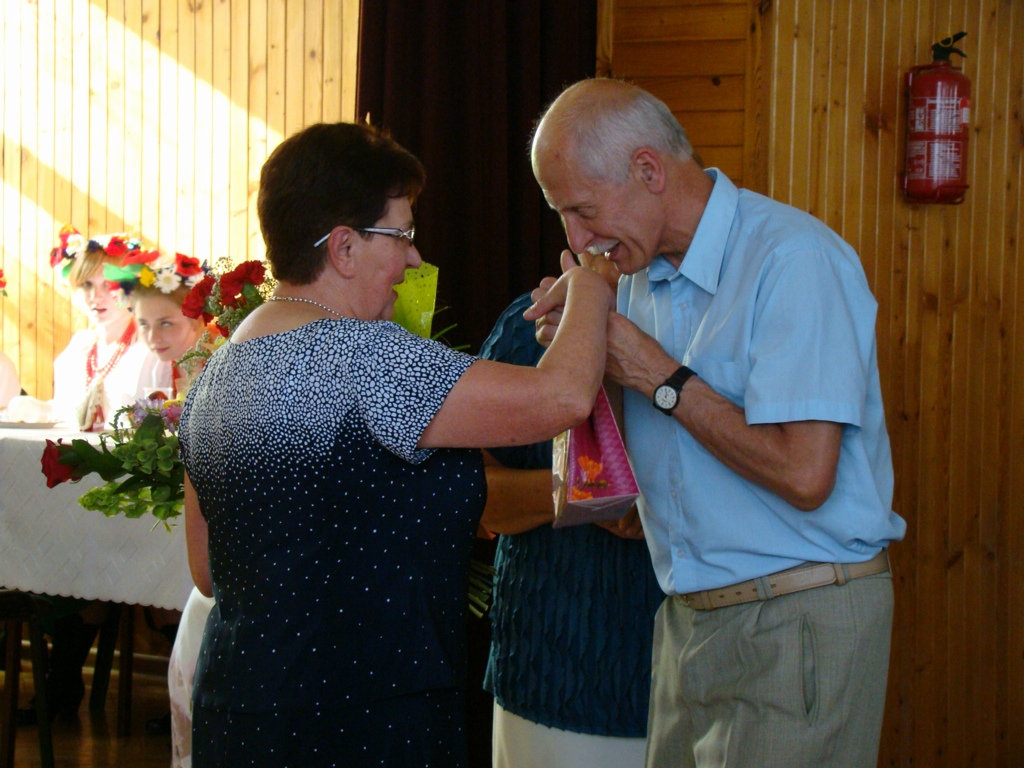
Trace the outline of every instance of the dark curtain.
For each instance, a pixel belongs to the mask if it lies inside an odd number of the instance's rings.
[[[527,142],[538,112],[568,84],[594,74],[597,20],[596,0],[495,0],[455,2],[448,0],[364,0],[361,12],[357,114],[388,130],[394,138],[420,158],[427,170],[427,186],[416,206],[417,245],[424,259],[439,266],[438,303],[447,309],[435,320],[435,331],[455,322],[456,327],[445,339],[475,352],[506,305],[519,294],[535,287],[541,276],[558,273],[558,255],[567,245],[558,217],[546,205],[531,172]]]

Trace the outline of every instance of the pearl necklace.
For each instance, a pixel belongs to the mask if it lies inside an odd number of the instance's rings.
[[[343,317],[341,314],[329,307],[319,302],[306,298],[301,297],[279,296],[270,296],[269,301],[280,301],[301,302],[310,304],[318,307],[339,318]]]

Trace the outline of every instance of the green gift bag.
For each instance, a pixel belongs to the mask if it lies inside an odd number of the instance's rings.
[[[393,320],[407,330],[424,338],[430,338],[436,298],[438,268],[424,261],[419,268],[406,270],[404,282],[394,287],[398,296],[395,305]]]

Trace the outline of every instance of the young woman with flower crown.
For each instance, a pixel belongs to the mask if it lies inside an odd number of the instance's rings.
[[[54,360],[54,398],[45,402],[29,396],[17,396],[8,404],[7,418],[14,421],[38,422],[59,421],[87,431],[104,429],[117,410],[143,397],[148,386],[171,387],[170,366],[161,367],[159,359],[141,340],[125,297],[141,269],[138,260],[152,257],[141,249],[139,241],[120,234],[97,236],[88,240],[68,225],[60,231],[60,244],[51,251],[51,266],[61,267],[62,275],[74,288],[74,298],[87,312],[91,327],[74,334],[68,346]],[[47,674],[47,692],[53,717],[74,718],[85,692],[81,671],[106,610],[106,604],[53,596],[51,623],[45,628],[52,640],[51,658]],[[33,720],[34,709],[19,710],[19,720]]]
[[[176,372],[176,363],[183,355],[194,347],[203,333],[205,326],[203,321],[182,315],[182,303],[194,285],[205,277],[206,271],[197,259],[179,253],[172,256],[162,255],[143,265],[131,295],[132,310],[141,338],[161,363],[156,380],[151,386],[158,390],[162,385],[156,382],[171,379],[171,389],[164,392],[167,397],[175,396],[179,377]]]
[[[127,305],[124,288],[131,286],[142,267],[134,261],[142,252],[139,241],[121,234],[98,236],[87,241],[73,227],[64,227],[60,234],[60,244],[51,252],[51,265],[62,268],[62,274],[74,288],[75,301],[86,310],[91,327],[75,333],[67,347],[54,360],[54,398],[46,402],[27,396],[14,398],[8,406],[8,419],[15,421],[45,422],[55,421],[73,425],[85,431],[104,429],[119,408],[131,404],[144,395],[144,389],[153,386],[170,387],[170,368],[165,366],[162,378],[159,372],[159,360],[138,337],[136,323]]]
[[[174,257],[164,255],[143,266],[131,296],[132,307],[141,337],[162,363],[176,372],[176,363],[187,352],[195,347],[205,328],[204,321],[182,315],[182,303],[194,285],[205,277],[206,271],[198,260],[178,253]],[[191,683],[205,620],[214,602],[193,588],[184,610],[174,619],[179,621],[174,637],[168,669],[168,682],[170,713],[167,723],[172,736],[172,767],[189,766],[191,758]],[[171,620],[167,612],[152,612],[163,633]],[[158,733],[163,731],[165,720],[158,718],[147,722],[147,732]],[[173,373],[174,389],[164,394],[176,397],[181,377]]]

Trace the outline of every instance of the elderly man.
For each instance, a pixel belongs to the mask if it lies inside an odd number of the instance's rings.
[[[561,215],[572,251],[607,257],[624,275],[618,287],[618,312],[610,318],[607,378],[623,387],[626,443],[643,493],[640,511],[658,581],[667,595],[656,617],[647,766],[875,766],[887,678],[893,595],[886,547],[905,534],[905,522],[891,510],[893,474],[880,390],[874,335],[876,307],[856,252],[825,225],[799,211],[733,185],[721,171],[701,169],[683,130],[665,104],[639,88],[615,80],[588,80],[566,89],[542,116],[532,141],[532,168],[549,204]],[[538,338],[547,338],[558,313],[538,320]]]

